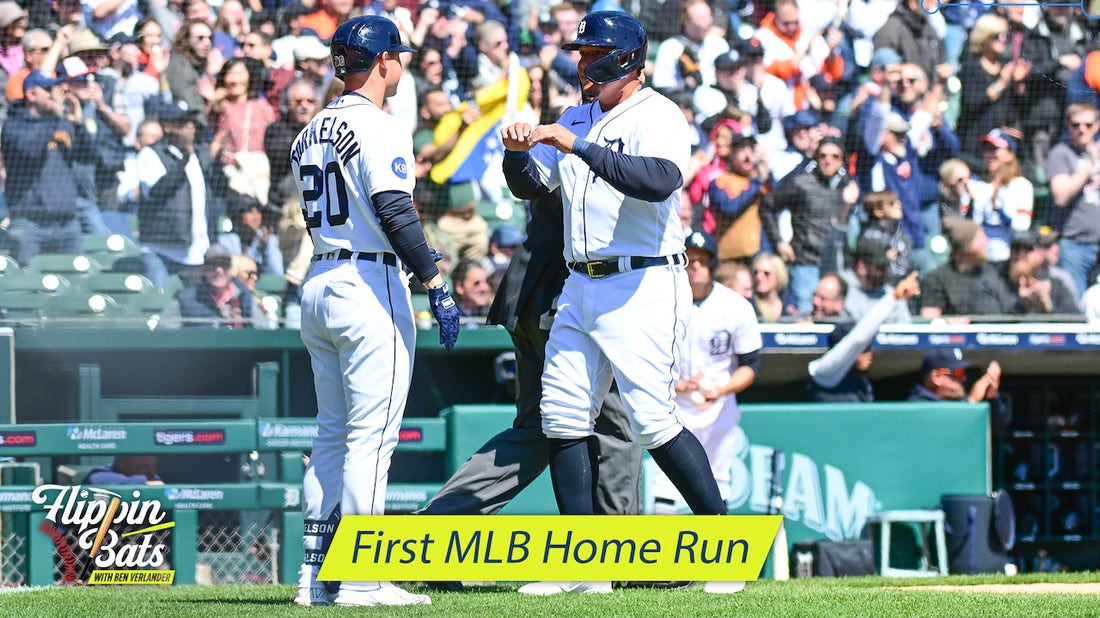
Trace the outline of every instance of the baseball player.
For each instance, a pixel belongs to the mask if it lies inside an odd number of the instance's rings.
[[[569,272],[563,259],[562,200],[557,192],[540,195],[532,201],[526,239],[518,248],[505,273],[488,316],[488,323],[503,325],[510,333],[516,353],[516,417],[512,426],[494,436],[464,463],[419,513],[424,514],[493,514],[503,508],[544,471],[548,464],[547,436],[541,430],[540,406],[545,349],[554,314],[554,302]],[[641,512],[641,448],[633,440],[630,423],[618,392],[613,389],[604,401],[595,425],[601,461],[595,508],[597,513],[633,515]],[[429,583],[434,588],[455,591],[463,590],[459,582]]]
[[[428,290],[431,308],[440,326],[440,343],[450,350],[458,337],[459,315],[424,238],[411,197],[414,185],[411,137],[381,107],[386,96],[393,96],[403,70],[399,52],[413,51],[400,44],[397,26],[382,16],[365,16],[348,20],[335,31],[330,46],[335,74],[346,82],[344,93],[316,116],[296,137],[289,157],[315,254],[307,279],[302,286],[301,335],[311,357],[318,408],[318,433],[304,478],[305,556],[295,602],[302,605],[397,605],[430,604],[428,596],[411,594],[387,582],[346,582],[330,587],[315,579],[341,514],[383,514],[388,472],[408,394],[415,344],[415,329],[409,289],[400,264],[406,265]]]
[[[653,90],[642,88],[641,72],[646,59],[648,37],[638,21],[624,12],[592,12],[579,21],[577,38],[562,48],[579,51],[578,74],[588,103],[567,110],[556,124],[535,126],[513,122],[500,131],[506,151],[503,166],[510,190],[518,197],[528,199],[547,189],[562,188],[566,261],[572,271],[565,282],[547,344],[541,407],[543,432],[549,437],[551,479],[561,514],[593,514],[598,445],[593,430],[594,415],[614,378],[629,412],[636,439],[667,474],[696,514],[725,514],[726,510],[701,444],[677,419],[673,398],[679,373],[676,341],[685,335],[692,296],[684,269],[684,235],[679,218],[680,192],[690,156],[689,126],[676,104]],[[521,588],[521,593],[550,594],[561,592],[611,592],[610,582],[542,582]]]
[[[687,273],[691,288],[693,303],[686,336],[680,341],[680,377],[676,384],[675,402],[681,420],[703,445],[724,501],[730,499],[732,463],[735,457],[734,430],[740,419],[736,396],[752,384],[759,370],[762,340],[755,311],[747,299],[715,281],[713,275],[718,263],[718,247],[714,238],[705,232],[694,232],[686,238]],[[666,476],[658,470],[652,489],[655,500],[654,512],[674,515],[679,494]],[[744,588],[744,582],[712,582],[705,585],[707,592],[736,592]]]

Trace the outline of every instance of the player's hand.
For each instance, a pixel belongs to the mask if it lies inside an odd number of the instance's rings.
[[[434,262],[438,263],[445,257],[444,254],[433,248],[430,247],[428,248]]]
[[[460,315],[454,300],[450,295],[446,283],[438,287],[428,289],[428,293],[431,312],[439,325],[440,331],[440,344],[447,350],[453,349],[458,338],[460,323]]]
[[[506,150],[518,152],[527,152],[533,147],[534,143],[529,141],[529,137],[532,132],[532,128],[528,123],[518,122],[501,128],[501,134],[502,142]]]
[[[531,133],[528,139],[532,144],[539,143],[544,143],[553,146],[561,152],[566,154],[570,154],[577,136],[571,131],[562,125],[556,124],[542,125],[535,128]]]

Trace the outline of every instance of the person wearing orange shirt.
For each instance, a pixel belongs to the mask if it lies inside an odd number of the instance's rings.
[[[790,90],[794,109],[804,109],[808,108],[807,91],[810,78],[820,74],[831,78],[834,83],[839,81],[844,71],[844,61],[838,51],[843,35],[839,30],[830,28],[824,32],[809,31],[800,26],[798,6],[796,0],[776,0],[775,10],[764,17],[754,36],[759,40],[764,50],[764,64],[767,71],[784,81]]]
[[[304,30],[311,30],[316,33],[317,37],[323,41],[327,41],[331,38],[337,27],[348,19],[355,4],[355,0],[319,0],[319,10],[302,17],[301,26]]]

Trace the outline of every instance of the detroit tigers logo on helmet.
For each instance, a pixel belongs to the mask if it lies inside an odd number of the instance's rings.
[[[577,38],[561,46],[563,50],[577,50],[582,46],[611,48],[607,55],[589,64],[584,71],[586,78],[596,84],[606,84],[627,76],[644,66],[648,47],[648,39],[643,27],[635,18],[624,12],[616,11],[597,11],[587,15],[579,22]]]

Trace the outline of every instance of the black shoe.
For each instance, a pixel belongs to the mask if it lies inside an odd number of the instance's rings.
[[[466,591],[463,585],[460,581],[433,581],[431,582],[425,582],[428,587],[436,591],[451,593],[462,593]]]
[[[693,581],[629,581],[622,586],[625,588],[660,589],[664,590],[683,589],[690,587],[696,582]]]

